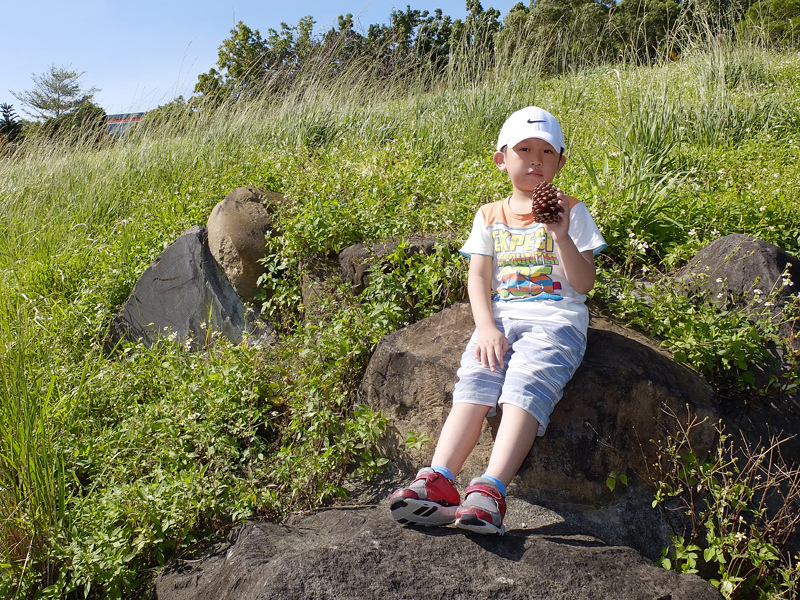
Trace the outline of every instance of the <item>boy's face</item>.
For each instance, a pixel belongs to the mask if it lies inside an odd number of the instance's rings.
[[[560,154],[549,142],[536,138],[529,138],[519,143],[512,148],[506,148],[505,153],[499,151],[494,154],[494,160],[499,169],[508,173],[514,190],[528,194],[532,192],[536,185],[544,181],[551,182],[564,165],[566,161],[566,157]]]

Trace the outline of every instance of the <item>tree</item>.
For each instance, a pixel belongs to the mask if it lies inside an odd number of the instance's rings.
[[[748,9],[742,26],[744,30],[749,30],[753,32],[760,32],[763,39],[779,46],[800,46],[800,0],[760,0]]]
[[[86,90],[82,89],[78,81],[84,73],[71,70],[51,65],[48,72],[41,75],[31,74],[36,87],[31,90],[19,93],[12,91],[10,92],[25,105],[33,110],[26,113],[38,119],[45,119],[58,118],[75,111],[84,104],[92,101],[94,94],[99,91],[96,87]]]
[[[319,43],[313,36],[314,19],[310,16],[302,17],[296,27],[282,23],[280,32],[269,28],[267,39],[263,39],[258,29],[252,30],[243,22],[239,22],[219,48],[217,66],[219,70],[213,68],[208,72],[200,75],[194,91],[206,98],[218,101],[228,98],[237,99],[268,90],[280,89],[293,80],[317,49]]]
[[[0,136],[4,137],[6,141],[13,142],[17,137],[21,135],[22,129],[22,124],[15,112],[12,105],[4,103],[0,105]]]
[[[59,117],[46,119],[40,131],[49,137],[71,145],[87,143],[98,145],[102,143],[107,136],[106,125],[106,113],[102,108],[91,102],[87,101],[70,112],[62,113]]]

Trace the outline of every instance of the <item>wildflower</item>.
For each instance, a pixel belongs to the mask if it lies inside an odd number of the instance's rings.
[[[723,281],[723,279],[718,277],[717,279],[716,277],[716,283],[722,283]]]
[[[717,298],[720,299],[724,297],[724,293],[721,292],[717,294]]]
[[[688,235],[693,236],[697,235],[696,234],[696,230],[693,228],[689,230]]]
[[[736,535],[737,541],[742,541],[748,538],[747,537],[745,534],[744,534],[740,532],[737,532]]]
[[[753,288],[753,293],[757,296],[759,296],[764,293],[762,291],[761,289],[755,288],[754,290]]]
[[[766,211],[767,210],[767,206],[765,205],[763,205],[758,209],[762,212]]]
[[[645,265],[644,264],[641,268],[642,273],[647,273],[649,270],[649,268]]]
[[[714,228],[711,232],[712,235],[716,237],[717,235],[718,237],[720,233],[718,229]]]

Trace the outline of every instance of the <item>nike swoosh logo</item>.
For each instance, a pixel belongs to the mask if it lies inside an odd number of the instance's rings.
[[[538,123],[544,123],[547,121],[545,120],[529,120],[531,119],[527,120],[527,123],[531,124]]]

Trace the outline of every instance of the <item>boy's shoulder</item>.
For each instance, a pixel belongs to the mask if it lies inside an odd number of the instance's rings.
[[[509,224],[512,221],[516,222],[520,219],[507,207],[507,198],[483,204],[478,211],[486,225],[491,225],[497,222]],[[583,203],[581,201],[568,195],[569,201],[570,210]],[[526,218],[523,223],[514,223],[517,224],[532,224],[532,219],[529,223]]]

